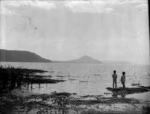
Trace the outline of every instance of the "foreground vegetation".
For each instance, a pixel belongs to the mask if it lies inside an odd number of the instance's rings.
[[[148,106],[141,104],[138,100],[129,98],[123,98],[103,97],[94,95],[92,96],[81,96],[77,98],[72,96],[76,96],[77,94],[73,93],[69,93],[61,92],[63,93],[52,92],[54,93],[46,94],[33,94],[25,96],[20,96],[12,94],[14,93],[9,93],[1,95],[0,98],[1,102],[0,103],[0,113],[5,114],[14,113],[21,114],[23,113],[30,114],[132,114],[134,113],[139,114],[147,114],[150,110]]]
[[[7,90],[7,89],[11,90],[17,87],[19,87],[24,83],[30,83],[30,77],[35,73],[41,73],[46,72],[46,71],[34,69],[27,69],[19,67],[19,68],[10,67],[6,67],[0,66],[0,90]]]

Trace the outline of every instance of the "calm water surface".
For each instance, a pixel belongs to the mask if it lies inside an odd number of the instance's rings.
[[[33,85],[33,89],[28,91],[31,91],[35,93],[50,93],[55,91],[60,92],[65,92],[76,93],[79,95],[101,95],[110,96],[111,94],[106,95],[106,93],[111,93],[105,89],[108,87],[112,87],[112,75],[114,68],[117,72],[118,76],[118,83],[117,81],[118,87],[122,86],[120,82],[121,75],[124,70],[126,73],[126,86],[131,87],[133,83],[138,83],[144,86],[149,86],[150,84],[150,66],[142,65],[133,65],[125,64],[127,65],[119,64],[80,64],[60,63],[28,63],[8,62],[1,62],[0,64],[6,66],[10,66],[28,68],[40,69],[48,71],[45,75],[52,76],[52,78],[65,80],[67,81],[59,83],[53,84],[41,84],[39,89],[39,85]],[[138,94],[134,94],[126,96],[126,97],[139,98],[137,99],[147,100],[150,95],[150,91],[146,93]]]

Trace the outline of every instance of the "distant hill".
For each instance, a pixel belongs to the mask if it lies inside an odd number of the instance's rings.
[[[26,51],[11,50],[0,49],[0,61],[7,62],[52,62],[50,60],[42,58],[42,57],[32,52]]]
[[[87,56],[84,56],[80,57],[80,58],[67,61],[54,61],[52,62],[63,63],[102,63],[102,62],[91,57]]]

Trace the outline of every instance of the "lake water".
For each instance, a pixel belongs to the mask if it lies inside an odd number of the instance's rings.
[[[117,81],[118,87],[122,87],[120,80],[123,71],[127,72],[126,73],[126,86],[131,87],[133,83],[138,83],[142,85],[143,86],[150,86],[150,66],[142,65],[137,65],[125,64],[127,65],[119,64],[85,64],[57,63],[28,63],[8,62],[1,62],[0,64],[6,66],[10,66],[27,68],[40,69],[48,71],[45,75],[50,76],[52,76],[52,78],[66,80],[65,82],[62,82],[54,84],[41,84],[39,89],[39,85],[33,85],[33,89],[28,90],[34,93],[50,93],[55,91],[58,92],[63,92],[76,93],[79,95],[104,95],[109,97],[111,95],[109,91],[107,91],[106,87],[112,87],[112,76],[113,70],[116,70],[118,76]],[[137,98],[143,100],[148,100],[150,95],[150,91],[146,93],[138,94],[134,94],[126,96],[127,97]],[[108,93],[107,95],[105,94]]]

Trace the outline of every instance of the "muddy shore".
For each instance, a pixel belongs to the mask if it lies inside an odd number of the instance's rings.
[[[0,97],[0,113],[5,114],[12,112],[10,113],[18,113],[23,114],[21,113],[42,114],[44,113],[49,114],[98,114],[110,114],[114,113],[125,114],[130,114],[134,113],[139,114],[146,114],[149,110],[149,103],[145,103],[140,101],[136,99],[122,98],[106,97],[98,95],[94,95],[80,96],[75,93],[64,93],[66,92],[61,93],[53,92],[49,94],[37,94],[29,93],[26,91],[16,89],[10,92],[1,94]]]

